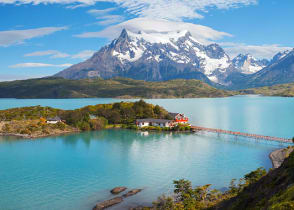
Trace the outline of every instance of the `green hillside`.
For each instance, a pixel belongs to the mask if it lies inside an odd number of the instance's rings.
[[[257,182],[249,185],[235,197],[225,202],[219,206],[219,209],[236,210],[242,209],[255,210],[287,210],[294,209],[294,152],[292,152],[288,158],[284,162],[280,168],[271,171]]]
[[[291,83],[287,84],[283,84],[279,85],[269,86],[258,88],[249,89],[239,91],[243,94],[258,94],[266,96],[277,96],[290,97],[294,97],[294,83]]]
[[[107,80],[97,79],[69,80],[60,78],[51,78],[32,79],[8,82],[0,82],[0,98],[75,98],[104,97],[136,98],[187,98],[210,97],[224,97],[233,95],[235,93],[230,91],[220,90],[212,87],[207,84],[197,80],[173,80],[161,82],[147,82],[139,80],[135,80],[122,78],[116,78]]]

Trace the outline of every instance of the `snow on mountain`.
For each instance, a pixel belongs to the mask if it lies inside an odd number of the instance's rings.
[[[164,60],[169,59],[179,64],[189,64],[193,66],[195,70],[199,70],[203,73],[210,79],[215,82],[219,82],[214,72],[215,70],[220,69],[223,71],[230,65],[230,59],[219,46],[215,44],[207,46],[201,44],[186,30],[174,32],[158,33],[147,33],[143,32],[135,33],[125,30],[124,30],[120,37],[124,37],[127,36],[128,42],[128,49],[123,49],[113,50],[112,55],[118,58],[123,64],[137,61],[144,56],[148,60],[153,60],[157,62],[160,62]],[[113,43],[114,45],[117,41],[116,39]]]
[[[181,78],[188,79],[199,79],[207,82],[211,81],[222,84],[230,73],[236,70],[230,58],[220,46],[216,44],[204,45],[197,41],[187,30],[167,32],[146,32],[142,31],[137,33],[131,32],[124,29],[119,37],[106,46],[102,48],[89,59],[83,62],[66,69],[55,75],[66,78],[73,79],[89,78],[94,77],[109,78],[117,76],[153,81],[165,80]],[[256,65],[257,61],[249,58],[245,61],[250,63],[249,67],[244,63],[235,61],[244,69],[243,72],[256,72],[262,68]]]
[[[284,57],[290,53],[290,50],[285,50],[287,51],[277,53],[273,58],[270,63],[271,64],[273,64],[284,58]]]
[[[259,71],[268,65],[269,61],[265,60],[266,59],[260,60],[259,60],[255,58],[251,55],[250,54],[242,55],[244,54],[240,54],[232,60],[232,62],[234,66],[240,73],[247,74],[251,74],[255,73]]]

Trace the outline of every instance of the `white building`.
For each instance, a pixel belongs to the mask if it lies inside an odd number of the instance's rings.
[[[61,122],[61,119],[59,117],[56,117],[52,118],[48,118],[46,121],[46,123],[51,124],[58,124],[56,123]]]
[[[136,120],[136,125],[141,128],[143,127],[152,126],[166,127],[170,127],[172,126],[172,122],[171,120],[161,119],[140,119]]]

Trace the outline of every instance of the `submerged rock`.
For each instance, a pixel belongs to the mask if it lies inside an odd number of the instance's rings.
[[[123,200],[123,198],[121,197],[115,197],[115,198],[108,200],[102,202],[97,204],[93,209],[94,210],[102,210],[117,204],[121,203]]]
[[[122,196],[124,197],[124,198],[132,196],[142,191],[142,189],[135,189],[131,190]]]
[[[110,192],[113,194],[118,194],[126,190],[128,188],[124,187],[117,187],[113,188]]]

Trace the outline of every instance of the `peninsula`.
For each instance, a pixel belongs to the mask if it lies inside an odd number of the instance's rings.
[[[181,131],[190,131],[190,126],[188,123],[188,118],[182,114],[176,113],[170,113],[163,108],[157,105],[153,105],[141,100],[136,102],[124,102],[109,104],[90,105],[76,110],[65,110],[48,107],[35,106],[9,109],[5,110],[0,110],[0,135],[9,135],[27,138],[35,138],[77,132],[103,129],[108,128],[124,128],[148,130],[155,130],[159,131],[163,130],[168,131],[172,130]]]

